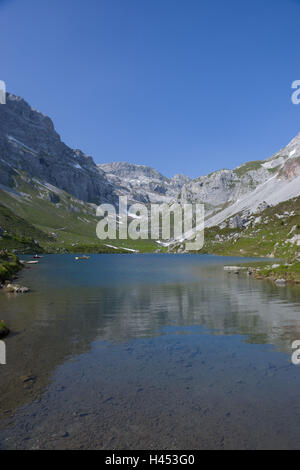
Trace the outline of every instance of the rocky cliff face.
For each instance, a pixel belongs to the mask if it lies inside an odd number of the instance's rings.
[[[207,176],[203,176],[183,186],[181,194],[181,200],[189,202],[202,202],[208,205],[208,209],[215,210],[220,208],[224,205],[235,201],[245,194],[255,189],[258,185],[267,181],[270,176],[269,171],[263,168],[263,167],[252,170],[244,171],[242,167],[235,170],[228,170],[226,169],[215,172]]]
[[[262,161],[254,161],[246,163],[233,170],[226,169],[217,171],[209,175],[201,177],[183,185],[177,201],[205,203],[207,216],[212,218],[209,224],[222,222],[225,217],[235,214],[242,210],[249,210],[253,212],[259,210],[261,204],[275,205],[281,202],[300,195],[300,134],[283,149],[266,160]]]
[[[188,177],[183,175],[176,175],[172,178],[168,178],[152,168],[147,166],[130,164],[126,162],[114,162],[112,163],[98,165],[99,169],[105,172],[108,179],[114,186],[119,194],[127,196],[129,201],[137,201],[145,203],[167,203],[172,201],[180,193],[182,186],[192,180]]]
[[[73,150],[63,143],[58,135],[50,118],[33,109],[22,99],[7,93],[7,104],[0,106],[0,184],[11,187],[14,185],[14,174],[20,171],[25,172],[29,176],[51,184],[86,202],[99,203],[105,201],[114,201],[116,197],[113,188],[106,178],[104,172],[100,172],[92,158],[87,156],[79,150]]]

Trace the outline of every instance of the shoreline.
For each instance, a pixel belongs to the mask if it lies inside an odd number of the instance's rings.
[[[300,286],[300,261],[292,264],[278,265],[275,267],[269,267],[271,268],[265,267],[264,269],[256,271],[255,278],[259,280],[268,280],[278,285],[282,285],[287,284],[289,285]]]
[[[22,263],[20,262],[19,258],[16,254],[9,252],[4,251],[0,251],[0,286],[3,287],[7,281],[10,281],[14,279],[16,275],[23,267]]]
[[[278,285],[285,285],[286,284],[300,286],[300,261],[296,261],[292,263],[282,262],[283,260],[277,262],[270,258],[267,257],[258,262],[256,257],[252,257],[257,261],[242,263],[244,256],[225,255],[221,255],[213,253],[204,253],[212,256],[235,257],[240,258],[241,264],[239,262],[237,268],[241,270],[241,268],[248,269],[248,272],[257,280],[268,280]],[[25,267],[16,254],[4,251],[0,251],[0,287],[3,288],[8,282],[13,280],[18,272]],[[130,252],[118,251],[100,253],[96,251],[94,252],[86,252],[90,255],[97,254],[147,254],[142,252]],[[82,255],[87,253],[70,252],[68,253],[45,253],[45,255],[49,255],[53,254],[58,255],[62,255],[66,254],[73,255]],[[180,253],[154,253],[151,254],[182,254]],[[197,254],[201,256],[203,253],[189,253],[192,254]],[[233,268],[229,264],[227,268]],[[247,258],[252,258],[248,256]]]
[[[252,275],[257,280],[266,280],[270,281],[279,286],[289,285],[296,286],[300,286],[300,262],[298,261],[293,263],[281,262],[275,263],[270,261],[270,263],[264,264],[264,261],[251,262],[243,264],[236,266],[236,271],[248,270],[248,274]],[[234,266],[229,265],[226,267],[225,265],[224,269],[229,271],[229,272],[234,270]]]

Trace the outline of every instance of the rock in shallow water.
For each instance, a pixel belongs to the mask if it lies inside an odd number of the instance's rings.
[[[286,280],[284,279],[278,279],[274,282],[278,285],[285,285],[286,284]]]
[[[30,289],[26,287],[21,286],[12,284],[7,284],[5,287],[6,291],[10,292],[11,293],[28,293]]]

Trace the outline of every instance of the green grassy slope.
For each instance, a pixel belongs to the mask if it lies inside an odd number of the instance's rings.
[[[129,253],[126,248],[143,252],[153,252],[159,247],[153,240],[110,240],[100,241],[96,235],[96,228],[98,221],[96,217],[96,205],[84,203],[63,191],[52,190],[40,182],[29,180],[25,174],[20,173],[15,179],[15,190],[10,192],[0,190],[0,225],[6,232],[0,242],[0,247],[10,249],[16,249],[22,252],[37,252],[43,250],[47,252],[71,252],[80,253],[84,252],[115,253]]]
[[[300,253],[300,247],[293,240],[294,237],[300,235],[300,197],[282,203],[274,207],[268,208],[259,214],[254,215],[248,227],[241,229],[225,228],[213,227],[205,231],[205,245],[202,252],[213,253],[223,255],[250,256],[254,257],[261,256],[266,256],[282,258],[294,261]]]
[[[3,251],[0,251],[0,283],[4,282],[6,280],[12,279],[12,278],[21,268],[21,264],[18,259],[17,256],[11,253],[7,253]]]
[[[22,218],[16,215],[8,208],[0,204],[0,226],[3,230],[2,237],[0,237],[0,249],[6,249],[11,250],[16,249],[25,252],[27,251],[32,252],[42,252],[41,243],[45,243],[51,240],[46,234]]]

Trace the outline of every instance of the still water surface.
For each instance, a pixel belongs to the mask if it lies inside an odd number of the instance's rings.
[[[223,266],[236,261],[232,258],[184,255],[94,255],[87,261],[76,262],[73,255],[49,255],[21,273],[19,282],[31,288],[31,293],[24,295],[10,295],[0,292],[0,314],[13,332],[7,339],[7,365],[0,367],[0,449],[77,449],[161,449],[300,448],[300,368],[291,364],[291,342],[300,338],[300,289],[295,287],[278,287],[270,283],[224,272]]]

